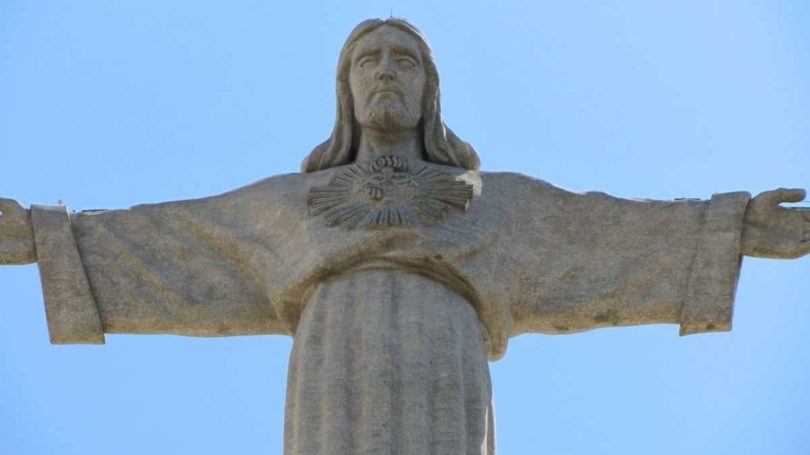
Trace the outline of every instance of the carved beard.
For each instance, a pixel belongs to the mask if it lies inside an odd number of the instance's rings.
[[[413,106],[405,100],[395,99],[390,96],[381,97],[380,95],[375,95],[363,106],[357,110],[356,115],[358,122],[362,125],[367,126],[384,131],[399,131],[416,127],[421,117],[421,113],[418,106]]]

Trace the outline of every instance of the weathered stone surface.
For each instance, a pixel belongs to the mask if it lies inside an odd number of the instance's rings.
[[[426,163],[477,188],[466,212],[456,211],[435,224],[346,230],[331,226],[324,217],[311,215],[306,195],[342,173],[344,166],[313,173],[278,176],[217,197],[72,216],[72,225],[104,327],[107,333],[170,333],[203,336],[277,333],[295,336],[290,400],[287,426],[292,447],[315,447],[303,441],[314,422],[330,422],[346,400],[358,409],[349,422],[333,423],[354,435],[350,446],[342,431],[322,430],[320,447],[348,447],[346,454],[384,440],[374,428],[384,418],[386,430],[405,433],[400,441],[432,439],[430,428],[447,428],[444,416],[462,413],[473,421],[440,441],[467,441],[463,447],[480,447],[483,435],[490,437],[487,408],[458,402],[463,383],[446,384],[438,379],[453,373],[442,368],[486,369],[486,360],[503,356],[508,338],[523,333],[569,333],[608,326],[683,322],[686,333],[728,329],[739,264],[739,235],[748,198],[746,193],[721,194],[710,201],[655,202],[616,199],[600,193],[576,194],[519,174],[468,171]],[[442,410],[390,410],[395,396],[409,396],[411,388],[421,390]],[[490,395],[487,375],[475,373],[479,395],[469,398],[477,403]],[[66,244],[42,251],[50,257],[72,253]],[[39,236],[64,227],[34,224]],[[417,352],[425,356],[420,363],[404,354]],[[287,453],[327,453],[290,448]],[[473,313],[477,318],[475,329],[466,322]],[[453,358],[469,360],[444,366]],[[352,358],[350,365],[333,360]],[[452,412],[442,407],[463,406]],[[376,409],[369,417],[360,411]]]
[[[473,196],[473,186],[454,178],[451,174],[432,168],[424,163],[412,163],[407,159],[394,156],[383,156],[366,166],[358,164],[347,166],[334,176],[327,186],[311,188],[308,199],[313,215],[323,213],[329,225],[341,225],[348,228],[360,227],[379,228],[390,226],[408,226],[414,224],[434,224],[454,209],[465,212]]]
[[[35,232],[39,267],[51,343],[57,344],[88,343],[104,344],[104,332],[92,292],[89,286],[73,234],[66,207],[33,206],[31,211],[34,225],[38,227]]]
[[[104,333],[167,333],[198,336],[281,334],[294,336],[289,378],[284,450],[287,455],[432,454],[494,454],[493,414],[487,361],[504,356],[509,338],[525,333],[563,334],[610,326],[662,323],[680,323],[682,334],[729,330],[741,254],[785,258],[810,253],[810,213],[778,206],[804,197],[802,190],[775,190],[750,199],[748,193],[717,194],[707,201],[655,201],[618,199],[601,193],[574,193],[517,173],[480,173],[475,149],[454,135],[441,118],[437,72],[426,39],[411,25],[399,19],[365,21],[353,31],[340,54],[337,81],[338,117],[332,135],[305,159],[301,173],[273,177],[225,194],[206,198],[68,215],[63,207],[34,206],[29,214],[13,201],[0,198],[0,263],[39,262],[52,343],[100,343]]]

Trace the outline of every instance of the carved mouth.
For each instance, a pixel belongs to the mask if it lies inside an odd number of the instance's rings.
[[[391,89],[381,89],[373,92],[373,95],[390,96],[401,97],[401,95],[398,91]]]

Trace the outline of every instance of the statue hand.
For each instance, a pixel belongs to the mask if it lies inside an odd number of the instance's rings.
[[[781,207],[779,203],[788,202],[801,202],[807,194],[804,189],[783,189],[760,193],[750,201],[745,214],[741,245],[742,249],[742,254],[755,257],[789,259],[797,258],[810,253],[810,210]]]
[[[12,264],[16,265],[34,263],[37,259],[30,211],[23,208],[16,200],[0,198],[0,245],[0,264],[7,265]]]

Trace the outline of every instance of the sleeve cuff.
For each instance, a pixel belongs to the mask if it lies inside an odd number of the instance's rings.
[[[740,243],[745,211],[751,194],[744,192],[715,194],[707,206],[702,234],[699,239],[692,264],[686,296],[681,308],[680,321],[680,335],[731,330],[734,301],[742,258],[740,251]]]
[[[105,344],[104,333],[99,313],[86,274],[71,227],[70,218],[66,208],[62,206],[45,206],[33,205],[31,211],[36,246],[50,339],[52,344]]]

